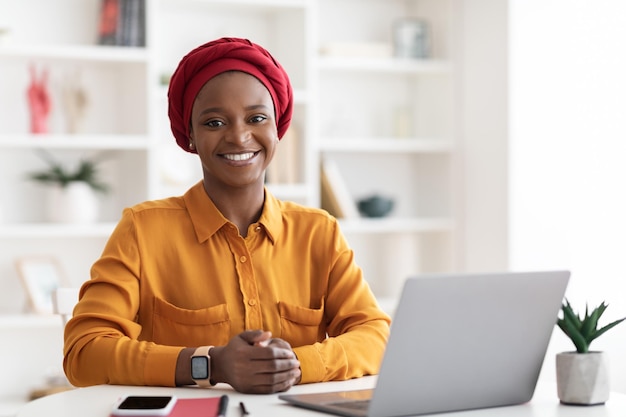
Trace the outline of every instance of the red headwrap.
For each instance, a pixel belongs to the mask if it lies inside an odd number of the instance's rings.
[[[234,38],[222,38],[207,43],[198,47],[190,52],[182,59],[172,77],[170,82],[168,94],[168,112],[172,131],[179,146],[189,152],[196,153],[195,149],[189,149],[189,126],[193,104],[198,93],[205,83],[218,74],[233,70],[245,72],[257,78],[268,90],[272,98],[275,110],[278,137],[282,138],[290,124],[293,107],[293,94],[291,85],[287,74],[281,65],[272,57],[268,51],[246,39]]]

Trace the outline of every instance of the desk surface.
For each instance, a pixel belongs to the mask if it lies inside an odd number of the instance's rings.
[[[219,385],[210,389],[202,389],[193,387],[179,388],[120,386],[107,385],[77,389],[47,396],[26,404],[16,417],[108,417],[114,402],[125,395],[154,395],[173,394],[181,398],[229,395],[230,401],[227,415],[240,417],[239,402],[243,401],[253,417],[272,416],[272,417],[315,416],[320,417],[326,414],[293,407],[278,399],[276,395],[248,395],[235,392],[227,385]],[[587,407],[583,406],[564,406],[559,403],[555,384],[544,383],[540,381],[534,396],[529,403],[517,406],[487,409],[441,414],[436,416],[457,417],[606,417],[626,417],[626,394],[612,393],[608,402],[604,405]],[[373,387],[376,380],[374,376],[347,381],[302,385],[291,388],[290,393],[319,392],[347,389],[360,389]]]

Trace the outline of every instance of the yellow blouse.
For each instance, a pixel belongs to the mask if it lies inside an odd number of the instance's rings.
[[[91,279],[82,286],[80,300],[65,330],[64,368],[70,382],[77,386],[100,384],[153,385],[174,386],[176,361],[181,348],[205,345],[224,345],[235,335],[250,328],[267,330],[290,343],[301,364],[302,383],[346,379],[377,373],[388,335],[390,319],[379,307],[334,218],[323,211],[277,200],[266,189],[264,210],[258,223],[251,225],[246,239],[240,236],[235,225],[228,221],[214,205],[199,182],[183,196],[146,202],[124,210],[123,216],[91,271]]]

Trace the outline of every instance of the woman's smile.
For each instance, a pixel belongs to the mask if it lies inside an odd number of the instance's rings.
[[[249,152],[243,153],[223,154],[222,156],[227,159],[233,161],[245,161],[249,160],[259,153],[258,151],[256,152]]]

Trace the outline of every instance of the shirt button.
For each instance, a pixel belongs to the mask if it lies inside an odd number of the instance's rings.
[[[245,263],[247,261],[247,257],[245,256],[241,256],[240,258],[240,262]]]
[[[250,299],[248,302],[249,305],[251,306],[255,306],[257,303],[255,299]]]

